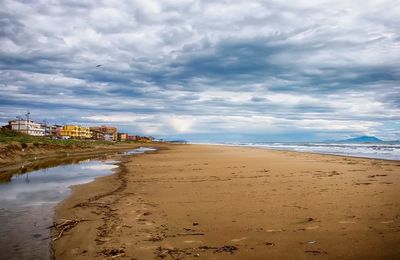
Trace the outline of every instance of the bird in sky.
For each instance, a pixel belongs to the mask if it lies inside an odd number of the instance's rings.
[[[96,66],[97,68],[102,66],[103,65],[99,64]]]

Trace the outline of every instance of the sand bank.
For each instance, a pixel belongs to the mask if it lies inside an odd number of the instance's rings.
[[[233,147],[192,145],[172,145],[155,153],[122,158],[120,169],[116,174],[98,179],[92,183],[75,187],[72,196],[58,206],[55,219],[84,219],[54,242],[55,259],[102,259],[106,258],[137,259],[189,259],[195,257],[201,259],[280,259],[339,258],[368,259],[399,258],[400,251],[400,162],[257,149]]]

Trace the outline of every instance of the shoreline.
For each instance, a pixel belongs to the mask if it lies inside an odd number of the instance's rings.
[[[320,155],[336,156],[343,157],[347,157],[364,159],[379,160],[389,161],[396,162],[400,162],[400,159],[393,159],[379,158],[355,155],[348,154],[330,153],[317,152],[307,151],[299,151],[287,149],[283,149],[267,147],[253,146],[244,145],[228,144],[208,143],[188,143],[186,144],[199,145],[222,146],[233,147],[251,148],[262,149],[273,151],[285,151],[297,153],[302,153]]]
[[[386,250],[385,256],[394,256],[400,252],[393,244],[400,242],[400,208],[395,198],[399,197],[399,166],[397,161],[298,152],[261,149],[254,147],[234,147],[186,144],[188,145],[167,145],[168,149],[142,155],[123,158],[115,173],[98,179],[88,184],[74,186],[70,196],[56,207],[55,219],[65,218],[69,219],[84,218],[88,220],[77,225],[53,244],[56,259],[79,259],[112,257],[150,259],[160,254],[168,259],[181,255],[205,257],[243,259],[249,258],[260,259],[265,256],[274,258],[297,257],[301,259],[316,255],[323,257],[342,256],[373,257],[377,248],[362,246],[362,251],[351,252],[351,247],[336,239],[340,238],[349,244],[358,236],[362,236]],[[355,192],[365,195],[380,205],[381,210],[357,209],[364,214],[347,215],[349,205],[369,205],[364,196],[354,195],[343,200],[336,191],[329,191],[333,188],[346,191],[346,197]],[[337,210],[322,210],[321,203],[325,201],[326,207],[331,208],[334,200]],[[379,214],[386,214],[385,219],[372,225],[370,221],[375,221]],[[344,220],[332,219],[341,210]],[[310,186],[317,185],[320,192],[312,190],[308,192]],[[380,192],[389,193],[390,197],[380,198]],[[319,243],[307,243],[317,237]],[[214,203],[225,210],[216,210]],[[287,246],[296,250],[287,253]],[[318,210],[309,205],[318,204]],[[324,233],[334,237],[329,240]],[[251,199],[251,193],[259,194]],[[308,242],[309,233],[314,235]],[[259,219],[258,215],[267,215]],[[275,209],[272,213],[268,207]],[[287,192],[278,193],[281,189]],[[191,233],[196,231],[199,235]]]

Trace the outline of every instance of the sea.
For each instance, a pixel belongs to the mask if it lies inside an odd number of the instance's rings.
[[[264,149],[283,150],[301,152],[308,152],[322,154],[329,154],[346,156],[370,158],[390,160],[400,160],[400,142],[396,141],[396,142],[363,143],[340,143],[318,142],[319,143],[311,142],[257,142],[217,143],[207,143],[209,144],[234,146],[259,148]]]

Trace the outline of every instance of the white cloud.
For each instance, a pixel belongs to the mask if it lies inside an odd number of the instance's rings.
[[[170,117],[167,117],[166,122],[178,133],[186,133],[192,130],[191,127],[193,126],[194,120],[193,118],[185,117],[181,117],[174,116]]]
[[[378,133],[396,136],[392,122],[399,119],[400,109],[399,83],[400,77],[400,3],[394,0],[372,1],[307,1],[285,2],[273,0],[267,1],[198,1],[194,0],[108,1],[35,1],[31,2],[4,0],[2,4],[2,16],[0,33],[0,79],[3,83],[0,96],[0,110],[21,113],[29,108],[37,116],[81,123],[111,123],[143,133],[160,134],[220,133],[224,132],[259,133],[286,131],[293,129],[312,132],[332,131],[338,133]],[[7,120],[3,112],[0,120]]]

